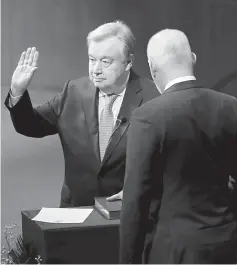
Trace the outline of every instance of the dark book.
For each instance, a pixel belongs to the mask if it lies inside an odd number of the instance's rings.
[[[95,203],[94,207],[107,219],[120,219],[120,215],[122,206],[122,200],[119,200],[110,202],[106,201],[106,198],[104,197],[99,197],[95,198]]]

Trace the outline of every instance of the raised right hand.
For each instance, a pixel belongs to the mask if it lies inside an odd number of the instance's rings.
[[[23,94],[29,85],[32,79],[34,73],[37,68],[37,64],[39,55],[39,53],[34,46],[33,48],[28,48],[27,51],[24,51],[21,56],[17,66],[13,74],[11,83],[11,87],[12,95],[14,96],[18,96]]]
[[[236,185],[237,187],[235,179],[230,176],[229,177],[228,186],[231,191],[236,190]]]

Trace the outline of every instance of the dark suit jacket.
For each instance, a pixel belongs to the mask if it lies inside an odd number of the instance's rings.
[[[201,87],[194,80],[173,85],[160,96],[150,101],[134,111],[128,135],[126,172],[124,185],[120,232],[120,263],[140,263],[144,244],[144,240],[149,223],[148,216],[151,202],[156,202],[158,207],[161,201],[160,208],[158,212],[159,218],[149,259],[149,263],[226,263],[235,261],[237,249],[237,228],[236,205],[228,188],[229,175],[236,176],[237,170],[237,101],[234,97]]]
[[[15,128],[18,133],[31,137],[42,137],[55,134],[58,134],[61,140],[65,161],[65,180],[62,188],[61,197],[61,207],[89,205],[94,205],[94,196],[110,196],[122,190],[125,171],[126,145],[126,133],[129,126],[131,115],[134,109],[138,107],[145,102],[159,95],[159,93],[153,82],[148,79],[139,77],[133,72],[131,72],[127,88],[118,117],[123,117],[123,122],[114,133],[109,144],[102,162],[100,161],[98,137],[98,91],[88,78],[83,78],[73,81],[69,81],[65,86],[62,92],[50,101],[33,109],[27,90],[18,103],[11,109],[8,104],[8,96],[5,103],[10,111],[11,117]]]

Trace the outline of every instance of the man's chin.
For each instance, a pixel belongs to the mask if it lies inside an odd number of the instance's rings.
[[[102,91],[106,93],[109,89],[109,86],[105,85],[107,84],[102,84],[102,82],[93,82],[95,86],[96,87],[100,89]]]

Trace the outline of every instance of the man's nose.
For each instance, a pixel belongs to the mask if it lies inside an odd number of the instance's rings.
[[[102,73],[102,70],[100,62],[99,61],[95,63],[94,68],[95,69],[93,69],[95,74],[99,74]]]

